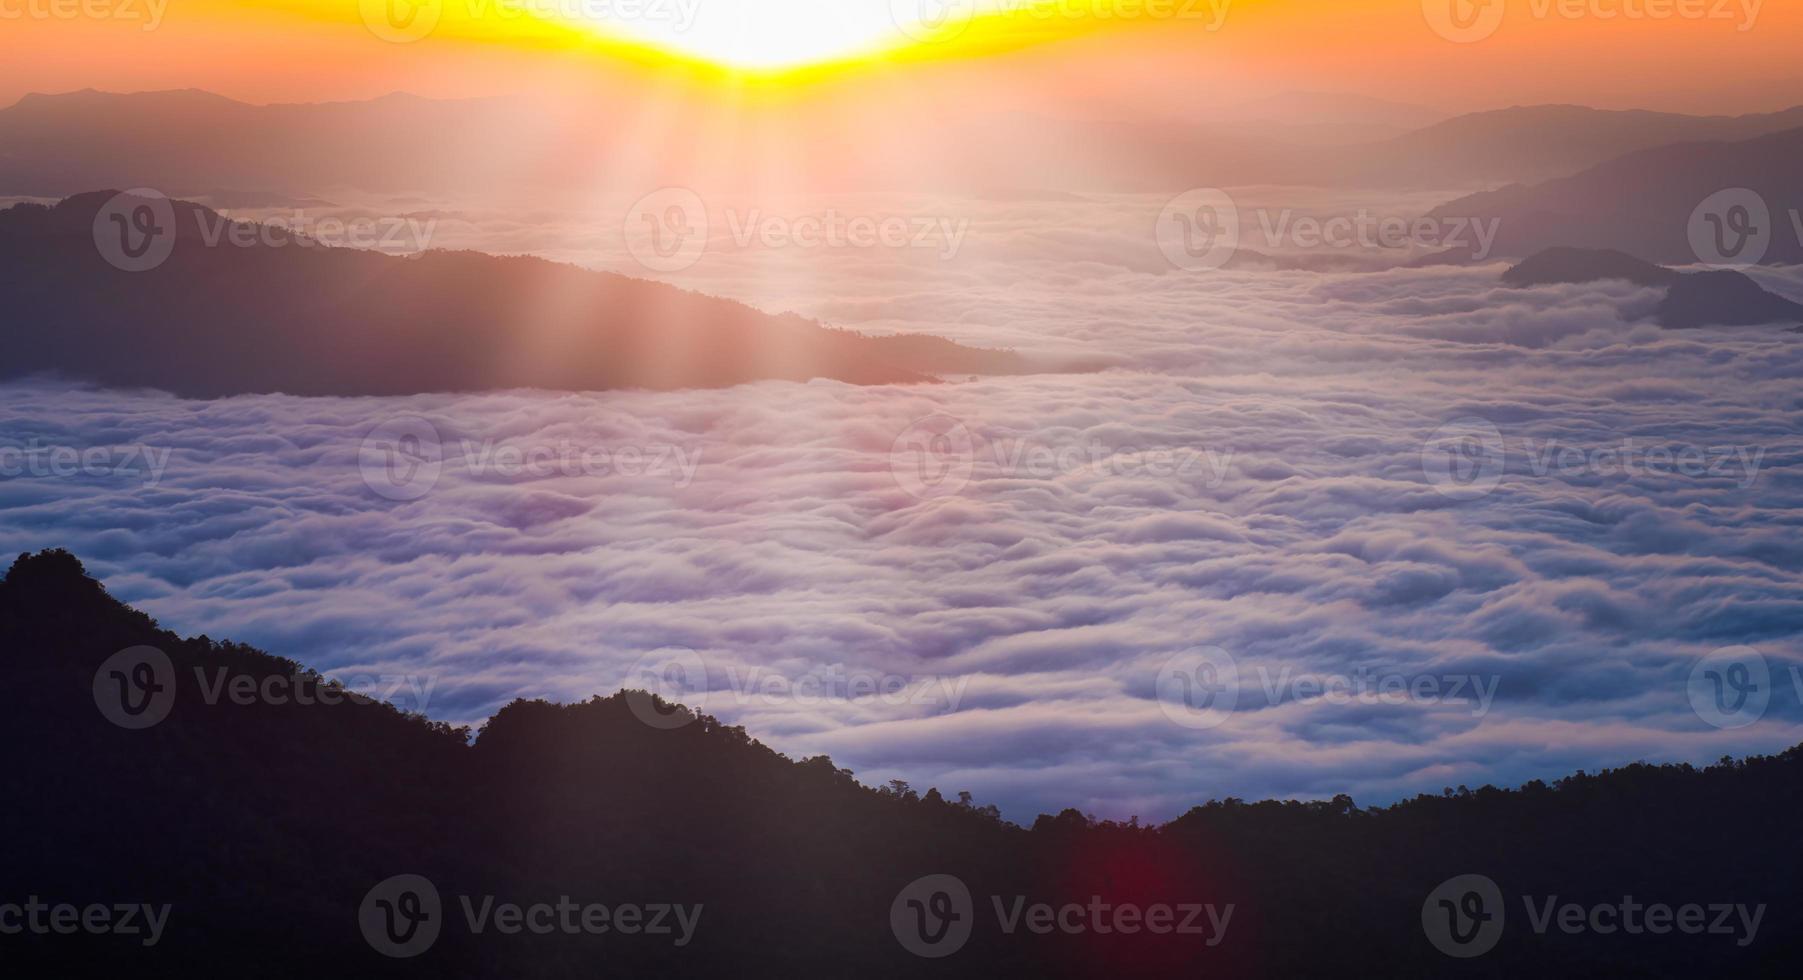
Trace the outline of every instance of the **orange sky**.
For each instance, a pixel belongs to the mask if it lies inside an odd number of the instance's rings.
[[[1019,18],[966,32],[958,41],[860,61],[773,88],[782,98],[819,94],[819,84],[854,88],[867,77],[940,88],[948,97],[1048,113],[1179,116],[1207,107],[1289,90],[1346,91],[1458,110],[1547,101],[1714,112],[1759,111],[1802,102],[1803,4],[1780,0],[1490,0],[1508,7],[1493,36],[1461,45],[1434,33],[1423,6],[1467,0],[1150,0],[1197,7],[1198,19],[1128,15],[1149,0],[1055,0],[1070,9],[1095,6],[1112,18]],[[367,29],[354,0],[0,0],[0,104],[27,92],[97,88],[120,91],[197,87],[251,101],[309,101],[363,98],[398,90],[438,96],[542,92],[580,99],[603,99],[647,73],[688,77],[677,63],[637,47],[600,43],[591,33],[552,29],[528,19],[468,13],[508,0],[448,0],[444,24],[417,44],[389,44]],[[1218,30],[1210,30],[1209,4],[1228,4]],[[64,16],[86,3],[107,16]]]

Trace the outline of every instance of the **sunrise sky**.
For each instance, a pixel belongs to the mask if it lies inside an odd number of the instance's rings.
[[[693,81],[704,90],[790,95],[869,82],[926,86],[947,99],[970,96],[1045,113],[1171,117],[1293,89],[1351,92],[1456,111],[1540,102],[1728,113],[1776,109],[1797,101],[1796,41],[1803,33],[1803,4],[1737,0],[1300,0],[950,0],[836,0],[423,0],[0,0],[0,100],[89,87],[119,91],[195,87],[253,102],[367,98],[400,89],[429,97],[536,93],[599,100],[647,77]],[[1481,38],[1461,44],[1437,33],[1434,26],[1467,23]],[[922,24],[938,11],[947,17],[938,33]]]
[[[172,630],[237,638],[320,668],[435,679],[433,718],[478,725],[514,696],[573,701],[635,685],[665,647],[706,653],[713,667],[803,680],[840,669],[969,687],[969,701],[737,700],[698,705],[800,757],[826,753],[866,778],[971,790],[1019,818],[1074,805],[1110,816],[1174,817],[1204,794],[1386,801],[1455,784],[1512,783],[1637,759],[1706,761],[1803,740],[1803,700],[1787,699],[1763,726],[1720,727],[1694,709],[1693,667],[1716,647],[1794,637],[1802,618],[1795,413],[1803,266],[1748,271],[1784,321],[1770,329],[1665,327],[1654,286],[1566,281],[1504,290],[1500,265],[1575,241],[1684,267],[1759,231],[1774,257],[1796,257],[1795,116],[1723,124],[1566,110],[1507,113],[1412,135],[1457,113],[1547,103],[1741,116],[1803,105],[1798,0],[957,0],[681,0],[0,0],[0,108],[34,92],[164,93],[33,100],[0,113],[0,179],[21,230],[38,214],[74,215],[70,267],[128,275],[135,242],[107,190],[138,188],[277,226],[402,228],[397,260],[305,252],[295,295],[357,298],[296,313],[226,267],[184,295],[246,297],[244,312],[177,316],[231,342],[178,344],[128,318],[73,311],[235,394],[208,404],[154,391],[89,389],[93,345],[70,345],[59,376],[0,385],[0,442],[164,447],[168,480],[15,481],[0,505],[0,538],[18,550],[65,547]],[[1244,670],[1495,679],[1495,703],[1317,704],[1275,689],[1206,735],[1166,713],[1161,670],[1193,645],[1228,650]],[[947,384],[847,384],[809,366],[807,332],[786,318],[741,354],[736,316],[714,324],[671,286],[858,333],[933,338],[1020,357],[1020,374],[906,368]],[[681,449],[689,471],[495,475],[477,464],[492,446]],[[443,485],[400,500],[370,486],[362,460],[407,455],[374,436],[390,418],[425,419],[443,435]],[[1592,462],[1647,445],[1728,453],[1734,474],[1549,468],[1569,450]],[[1478,498],[1444,494],[1445,443],[1478,420],[1509,465]],[[464,343],[434,319],[466,283],[515,283]],[[588,322],[622,327],[618,359],[641,373],[592,377]],[[926,462],[964,452],[967,484],[939,498],[916,492]],[[1308,233],[1353,217],[1420,230],[1400,244]],[[1095,465],[1151,447],[1190,453],[1181,473]],[[263,369],[317,348],[326,367],[297,390]],[[411,287],[398,299],[335,263],[377,262]],[[895,243],[803,231],[901,224]],[[168,255],[265,261],[162,237]],[[486,389],[412,370],[467,362]],[[177,88],[255,103],[375,102],[252,110]],[[729,359],[746,384],[693,388]],[[11,255],[35,256],[39,241],[17,230]],[[1072,465],[1023,471],[1039,450]],[[1788,649],[1771,668],[1803,681]]]

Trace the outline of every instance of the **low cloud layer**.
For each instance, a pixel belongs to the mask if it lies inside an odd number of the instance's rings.
[[[8,550],[69,547],[118,595],[180,631],[243,640],[338,675],[423,680],[430,715],[475,724],[512,697],[582,698],[652,676],[791,755],[826,753],[864,779],[970,791],[1018,820],[1065,806],[1162,820],[1208,798],[1353,795],[1363,802],[1648,759],[1701,761],[1803,741],[1797,638],[1803,627],[1800,338],[1779,328],[1671,332],[1650,325],[1648,291],[1624,285],[1505,290],[1494,267],[1348,274],[1171,271],[1140,223],[1115,221],[1121,202],[969,203],[972,230],[955,262],[924,254],[713,256],[682,281],[730,295],[755,282],[764,302],[869,330],[921,330],[1033,349],[1109,354],[1121,365],[1100,375],[1023,377],[908,388],[765,384],[714,392],[180,400],[156,393],[99,392],[52,379],[1,386],[0,535]],[[1754,724],[1721,728],[1696,709],[1693,667],[1712,651],[1744,643],[1766,658],[1769,703]],[[1208,714],[1172,697],[1172,669],[1194,682],[1237,677],[1233,710]],[[1799,276],[1762,271],[1770,288],[1803,297]],[[628,270],[603,249],[590,264]]]

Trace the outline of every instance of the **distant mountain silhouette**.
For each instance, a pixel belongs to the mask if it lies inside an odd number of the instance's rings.
[[[279,205],[290,196],[329,196],[332,190],[346,187],[375,192],[410,192],[446,188],[485,174],[499,180],[506,165],[495,159],[495,146],[516,143],[542,124],[524,117],[506,100],[432,100],[401,94],[359,102],[256,106],[199,90],[115,94],[89,90],[56,95],[30,94],[0,114],[0,193],[59,198],[104,187],[153,187],[172,196],[227,195],[238,201],[219,200],[220,207],[242,202],[248,193]]]
[[[1708,246],[1717,229],[1705,223],[1693,229],[1692,217],[1705,202],[1724,191],[1751,190],[1762,200],[1768,219],[1750,222],[1766,243],[1763,264],[1803,264],[1803,168],[1796,163],[1803,155],[1803,127],[1742,141],[1687,143],[1635,152],[1571,176],[1528,186],[1513,186],[1460,198],[1434,209],[1432,216],[1500,222],[1494,253],[1486,258],[1526,256],[1555,245],[1620,250],[1666,264],[1693,264],[1710,257],[1698,255],[1698,237]]]
[[[1373,810],[1342,796],[1324,802],[1209,802],[1160,827],[1097,821],[1071,809],[1021,828],[972,803],[906,787],[866,788],[824,756],[792,762],[735,728],[642,695],[620,694],[572,705],[515,701],[472,734],[345,693],[297,664],[230,642],[178,637],[110,597],[67,552],[21,555],[0,583],[0,712],[10,752],[0,770],[0,839],[6,840],[4,901],[169,903],[165,930],[154,949],[132,936],[27,932],[3,937],[9,976],[67,975],[196,977],[250,969],[259,977],[902,977],[1639,976],[1790,976],[1803,950],[1803,847],[1793,825],[1803,803],[1803,749],[1708,768],[1639,765],[1510,790],[1458,788]],[[496,902],[702,905],[689,945],[653,935],[473,934],[461,905]],[[1755,941],[1720,935],[1534,932],[1522,901],[1764,905]],[[1234,906],[1215,945],[1194,934],[1003,931],[998,921],[1017,900],[1061,906]],[[1494,950],[1465,964],[1437,952],[1424,933],[1424,905],[1439,883],[1463,874],[1488,875],[1506,896],[1505,934]],[[412,907],[441,928],[437,940],[415,959],[388,959],[367,940],[358,915],[378,884],[405,873],[430,880],[443,904]],[[896,935],[952,921],[922,895],[917,924],[899,893],[923,875],[955,875],[972,893],[970,941],[945,959],[917,959]],[[380,935],[388,942],[402,898],[391,895]],[[634,712],[650,709],[679,724],[651,726]]]
[[[226,207],[229,201],[330,197],[340,189],[387,193],[452,193],[469,200],[473,189],[544,194],[585,183],[597,172],[645,175],[652,183],[708,186],[731,177],[731,148],[709,144],[707,134],[688,134],[649,153],[617,137],[631,117],[607,102],[509,98],[437,101],[401,94],[360,102],[261,106],[193,90],[120,94],[89,91],[27,97],[0,112],[0,194],[61,197],[101,187],[148,187]],[[974,192],[1001,189],[1172,191],[1201,186],[1277,185],[1438,189],[1539,181],[1567,175],[1635,151],[1686,141],[1741,140],[1803,125],[1803,108],[1733,117],[1604,110],[1565,105],[1521,106],[1436,120],[1434,111],[1350,96],[1289,93],[1225,110],[1196,123],[1097,122],[1042,114],[966,112],[939,106],[932,119],[941,140],[928,162],[900,149],[919,143],[910,126],[868,136],[856,154],[797,161],[796,187]],[[824,109],[823,115],[770,123],[792,132],[841,125]]]
[[[938,375],[1021,373],[1035,366],[1015,353],[972,349],[929,336],[870,337],[655,283],[522,257],[497,257],[471,252],[430,252],[407,258],[348,248],[328,248],[277,228],[245,247],[233,244],[219,214],[187,202],[173,202],[173,250],[161,264],[144,271],[123,271],[103,258],[93,226],[113,194],[100,191],[69,198],[53,207],[21,205],[0,212],[0,307],[14,324],[0,378],[52,372],[112,385],[153,387],[198,398],[271,391],[302,395],[381,395],[526,387],[565,390],[716,387],[769,379],[831,379],[856,384],[921,382]]]
[[[1228,124],[1253,124],[1247,127],[1272,140],[1299,146],[1368,143],[1401,135],[1447,119],[1451,113],[1419,105],[1399,103],[1358,94],[1292,90],[1201,111],[1196,120],[1205,127],[1215,128]]]
[[[1669,286],[1681,277],[1680,273],[1615,250],[1556,247],[1541,251],[1505,271],[1502,277],[1504,284],[1520,287],[1557,284],[1573,284],[1615,279],[1647,286]]]
[[[1727,270],[1684,273],[1645,261],[1619,251],[1560,247],[1543,250],[1507,270],[1501,278],[1505,284],[1519,287],[1559,284],[1575,284],[1606,280],[1623,280],[1641,285],[1667,287],[1667,294],[1655,310],[1655,318],[1664,326],[1678,328],[1706,326],[1746,326],[1803,320],[1803,305],[1770,292],[1743,273]]]
[[[1336,153],[1327,165],[1338,182],[1376,186],[1452,187],[1480,182],[1536,182],[1566,176],[1634,152],[1682,142],[1746,139],[1803,126],[1803,106],[1778,112],[1734,116],[1694,116],[1662,112],[1604,110],[1572,105],[1539,105],[1465,114],[1345,155]]]
[[[1394,127],[1400,129],[1414,130],[1445,120],[1452,113],[1418,104],[1404,103],[1353,93],[1303,90],[1287,90],[1245,101],[1202,110],[1200,117],[1213,120],[1267,121],[1296,126],[1339,124]]]
[[[1747,326],[1782,323],[1795,324],[1803,320],[1803,305],[1769,292],[1743,273],[1727,270],[1687,273],[1673,283],[1655,316],[1667,327],[1719,326]]]

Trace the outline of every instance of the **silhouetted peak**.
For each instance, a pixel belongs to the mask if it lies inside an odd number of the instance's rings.
[[[1071,834],[1080,833],[1091,828],[1093,824],[1092,819],[1074,808],[1066,808],[1056,815],[1042,814],[1036,819],[1031,829],[1036,834]]]
[[[78,90],[59,93],[37,92],[24,93],[14,104],[12,108],[45,108],[74,103],[91,103],[106,99],[121,98],[118,94],[104,92],[90,87]]]
[[[1502,282],[1515,287],[1587,283],[1602,280],[1622,280],[1645,286],[1667,287],[1667,294],[1654,312],[1662,326],[1681,328],[1708,326],[1749,326],[1795,319],[1803,315],[1803,306],[1767,290],[1742,272],[1727,270],[1682,273],[1615,250],[1557,247],[1544,249],[1503,273]]]
[[[89,576],[81,561],[70,552],[60,549],[50,549],[35,554],[24,553],[17,558],[0,584],[0,606],[15,606],[22,609],[55,607],[60,609],[97,601],[115,604],[98,581]]]
[[[557,754],[579,743],[611,742],[630,733],[633,720],[618,695],[611,698],[596,698],[568,705],[537,699],[517,699],[504,706],[485,722],[478,732],[477,747],[484,755],[514,757]]]
[[[516,699],[503,706],[483,724],[478,733],[478,744],[485,750],[508,748],[530,738],[530,733],[552,724],[562,706],[540,699]]]
[[[53,583],[67,586],[84,582],[98,588],[98,583],[89,577],[82,563],[75,555],[64,549],[49,549],[35,554],[27,553],[20,554],[5,577],[5,581],[10,584],[39,583]]]
[[[100,209],[125,192],[118,190],[103,190],[75,194],[63,199],[51,208],[52,212],[91,222]],[[178,215],[195,213],[216,216],[217,212],[204,206],[188,201],[170,198],[167,203]],[[139,197],[135,196],[130,199],[149,201],[159,199],[148,196]]]
[[[568,705],[539,700],[518,699],[501,708],[481,727],[476,745],[486,752],[511,754],[553,751],[575,744],[616,744],[657,737],[676,731],[706,737],[713,733],[735,732],[735,741],[743,741],[742,732],[708,716],[643,691],[623,690],[607,696],[598,696]]]
[[[1744,273],[1731,270],[1712,270],[1683,275],[1674,282],[1657,311],[1661,323],[1669,327],[1720,326],[1751,326],[1795,320],[1803,316],[1803,305],[1768,291]]]
[[[127,196],[131,191],[103,190],[73,194],[52,205],[21,204],[0,210],[0,234],[91,240],[96,233],[96,223],[108,212],[125,216],[128,221],[141,203],[153,207],[153,221],[157,215],[172,217],[175,249],[181,250],[185,241],[192,247],[206,243],[207,239],[221,240],[230,225],[251,226],[255,223],[233,219],[206,206],[175,198]],[[301,244],[307,237],[288,227],[267,224],[257,235],[233,240],[245,248],[271,247],[275,245]]]
[[[433,251],[419,223],[388,225],[376,247],[337,247],[331,236],[313,238],[278,220],[258,226],[186,201],[155,198],[141,205],[110,190],[74,194],[50,208],[19,206],[0,212],[0,305],[21,322],[40,325],[9,347],[0,377],[52,372],[120,387],[152,387],[197,398],[278,391],[294,395],[387,395],[532,387],[557,390],[716,388],[757,381],[827,379],[857,385],[930,383],[940,376],[1029,373],[1042,366],[1014,352],[979,350],[944,341],[878,338],[830,328],[793,314],[774,316],[740,303],[680,290],[674,286],[530,258]],[[397,244],[425,252],[403,258],[383,250]],[[547,308],[545,294],[562,298]]]
[[[434,100],[409,92],[396,90],[366,101],[370,104],[399,105],[403,106],[423,104],[433,102]]]
[[[93,237],[96,218],[124,192],[117,190],[101,190],[74,194],[52,205],[22,203],[0,210],[0,230],[20,234]],[[226,221],[225,217],[207,207],[178,199],[134,198],[119,203],[128,207],[132,201],[157,202],[159,209],[165,205],[176,218],[178,229],[196,229],[202,225]]]
[[[1677,272],[1617,250],[1564,247],[1551,247],[1538,252],[1507,270],[1502,277],[1504,283],[1514,286],[1526,286],[1581,283],[1614,279],[1623,280],[1646,286],[1670,285],[1681,277]]]
[[[35,111],[75,110],[116,105],[139,109],[216,108],[249,105],[216,93],[193,88],[124,93],[85,88],[79,90],[57,93],[26,93],[14,104],[13,108]]]

